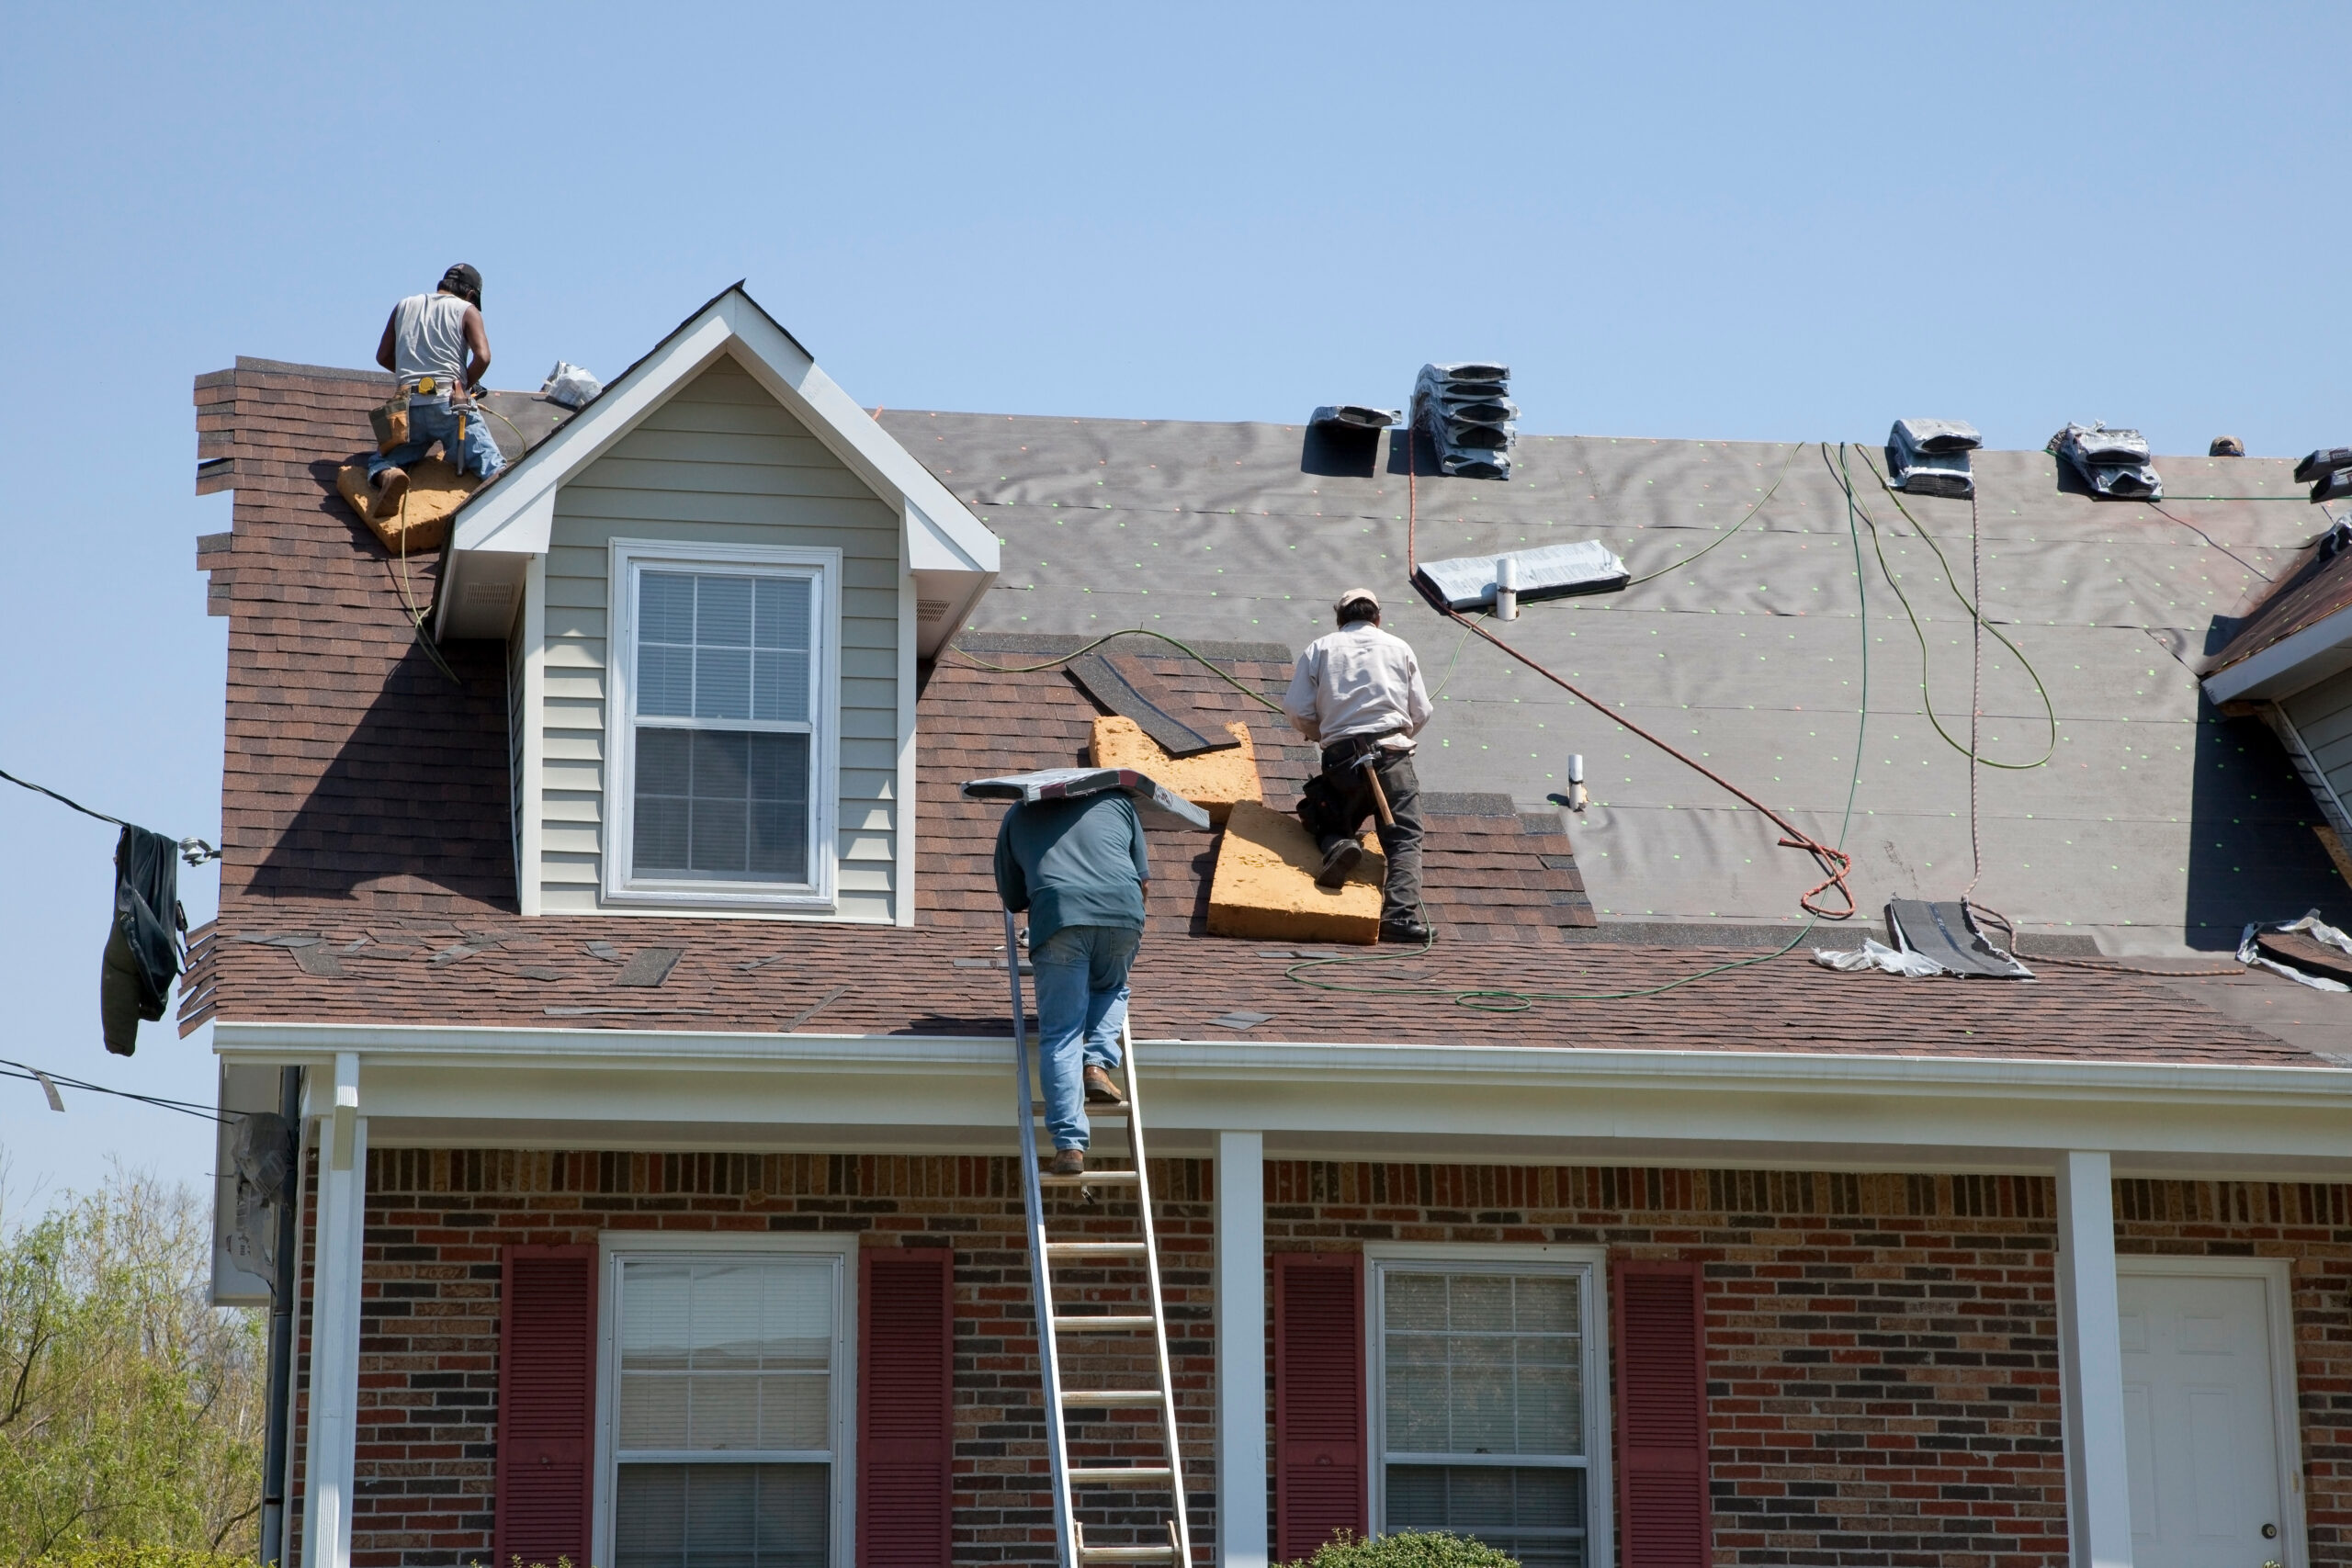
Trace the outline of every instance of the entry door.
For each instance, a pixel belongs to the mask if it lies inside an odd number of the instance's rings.
[[[2272,1359],[2269,1279],[2258,1275],[2118,1273],[2134,1568],[2253,1568],[2290,1562],[2288,1494],[2278,1449]]]

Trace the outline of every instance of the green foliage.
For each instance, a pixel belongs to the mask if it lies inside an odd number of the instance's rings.
[[[28,1568],[212,1568],[216,1554],[251,1557],[258,1507],[263,1395],[264,1314],[209,1306],[209,1210],[185,1188],[166,1189],[151,1178],[117,1176],[95,1194],[69,1198],[32,1224],[0,1231],[0,1563]]]
[[[1474,1540],[1444,1533],[1399,1532],[1365,1540],[1342,1531],[1304,1563],[1292,1563],[1289,1568],[1520,1568],[1516,1559]]]

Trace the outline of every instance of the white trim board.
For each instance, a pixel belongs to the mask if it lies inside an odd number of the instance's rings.
[[[1000,542],[979,519],[822,371],[808,354],[738,286],[729,288],[690,317],[599,397],[466,502],[456,514],[433,625],[438,637],[496,637],[506,627],[476,622],[461,587],[478,557],[483,571],[511,572],[511,563],[490,558],[546,554],[550,544],[557,491],[722,355],[730,355],[901,518],[902,547],[910,571],[920,575],[929,595],[955,602],[955,612],[923,628],[910,626],[922,655],[932,656],[956,632],[1000,568]]]

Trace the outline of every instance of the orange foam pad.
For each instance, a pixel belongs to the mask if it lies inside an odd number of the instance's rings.
[[[1170,758],[1132,718],[1107,715],[1093,720],[1091,757],[1092,766],[1135,768],[1189,802],[1206,809],[1213,824],[1223,824],[1236,802],[1263,800],[1253,745],[1247,726],[1237,721],[1224,727],[1238,742],[1238,747],[1208,751],[1183,758]]]
[[[411,486],[398,514],[380,521],[370,514],[377,495],[363,464],[345,465],[337,473],[337,491],[388,550],[414,557],[438,552],[448,535],[451,516],[476,489],[479,481],[458,471],[442,458],[425,458],[407,467]]]
[[[1209,933],[1250,939],[1374,944],[1378,939],[1386,862],[1370,835],[1363,840],[1367,852],[1347,883],[1338,889],[1325,889],[1315,883],[1322,854],[1296,818],[1272,810],[1257,800],[1234,802],[1219,842],[1206,919]]]

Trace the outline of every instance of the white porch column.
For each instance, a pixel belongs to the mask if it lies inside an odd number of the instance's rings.
[[[2109,1156],[2102,1151],[2070,1151],[2061,1157],[2057,1170],[2059,1235],[2057,1277],[2069,1531],[2073,1568],[2130,1568],[2132,1551]]]
[[[331,1102],[310,1108],[321,1121],[321,1172],[317,1197],[309,1416],[300,1562],[303,1568],[349,1568],[351,1558],[367,1120],[359,1114],[359,1059],[356,1053],[339,1053],[335,1059]]]
[[[1220,1568],[1268,1568],[1266,1363],[1267,1289],[1264,1236],[1263,1135],[1258,1132],[1219,1132],[1215,1148],[1216,1247],[1215,1313],[1216,1404],[1217,1561]]]

